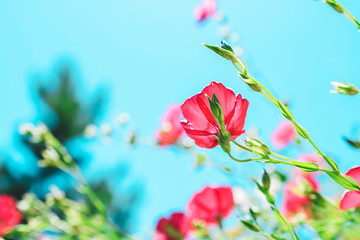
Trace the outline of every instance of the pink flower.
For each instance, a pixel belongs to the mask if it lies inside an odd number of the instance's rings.
[[[171,216],[167,218],[161,218],[158,222],[156,228],[157,232],[154,237],[153,240],[177,240],[185,238],[188,234],[190,230],[190,227],[188,218],[184,213],[180,212],[176,212],[172,214],[171,215]]]
[[[285,187],[283,199],[282,211],[285,216],[289,218],[294,216],[300,213],[304,214],[307,218],[311,218],[311,203],[310,198],[306,193],[310,191],[319,191],[319,184],[313,176],[309,174],[304,176],[300,175],[296,176],[296,179],[287,183]]]
[[[279,149],[282,149],[289,145],[295,138],[296,136],[296,131],[291,122],[287,121],[284,121],[280,123],[280,124],[271,135],[271,141],[274,146]]]
[[[209,224],[218,224],[220,220],[221,220],[229,216],[232,211],[234,204],[233,194],[231,187],[211,187],[207,186],[200,191],[195,194],[187,204],[187,213],[191,221],[196,220],[202,220]]]
[[[343,210],[354,208],[360,206],[360,191],[346,191],[343,196],[340,203],[340,209]],[[345,175],[352,178],[353,179],[359,184],[360,184],[360,167],[353,167],[355,168],[351,168]]]
[[[219,125],[215,120],[210,109],[210,105],[207,96],[212,97],[214,92],[220,103],[224,117],[224,122],[227,132],[229,132],[234,140],[243,133],[246,131],[243,129],[249,102],[239,94],[235,98],[235,94],[231,89],[224,87],[224,85],[220,83],[212,82],[209,86],[205,87],[202,92],[188,99],[181,105],[181,109],[186,120],[181,122],[182,126],[189,137],[195,140],[195,144],[204,148],[212,148],[218,145],[217,137],[220,131]]]
[[[198,22],[201,22],[214,15],[216,11],[217,7],[217,3],[216,0],[204,0],[203,2],[194,9],[194,16]]]
[[[0,236],[4,236],[7,232],[11,231],[14,227],[15,226],[20,223],[22,219],[22,215],[20,211],[16,208],[16,202],[14,198],[8,195],[2,194],[4,195],[0,195]]]
[[[182,118],[182,113],[180,108],[180,104],[174,104],[169,106],[167,110],[163,116],[161,122],[161,128],[159,129],[155,132],[156,138],[159,144],[162,145],[169,145],[173,144],[180,138],[183,133],[183,128],[180,123],[180,122]]]

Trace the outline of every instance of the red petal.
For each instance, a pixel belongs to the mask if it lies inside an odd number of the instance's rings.
[[[235,109],[234,107],[234,113],[231,119],[227,119],[225,120],[228,124],[228,130],[229,132],[233,132],[234,134],[243,132],[247,111],[249,104],[249,103],[245,98],[244,100],[240,94],[236,97]]]
[[[345,175],[350,177],[355,180],[359,185],[360,183],[360,166],[356,167],[354,167],[349,170]]]
[[[354,208],[360,206],[360,191],[346,191],[344,195],[341,200],[340,207],[341,210],[344,210]]]
[[[204,115],[196,101],[196,99],[197,95],[194,96],[188,99],[181,105],[181,109],[185,119],[187,120],[187,122],[191,123],[193,129],[202,130],[207,130],[209,127],[209,122]]]
[[[206,100],[206,95],[208,95],[211,99],[214,93],[216,93],[215,94],[219,101],[223,111],[224,115],[226,119],[230,114],[234,108],[235,104],[235,94],[232,89],[227,88],[221,83],[212,82],[210,85],[204,88],[200,95],[203,99],[204,101],[204,97]]]

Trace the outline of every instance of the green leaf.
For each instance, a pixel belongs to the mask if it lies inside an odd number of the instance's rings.
[[[360,188],[357,182],[351,178],[347,176],[340,173],[331,172],[327,172],[328,175],[336,182],[340,185],[349,190],[360,190]]]
[[[233,62],[237,62],[238,60],[235,55],[234,52],[231,51],[220,47],[219,46],[215,46],[206,44],[202,44],[220,56]]]
[[[258,226],[251,221],[249,220],[241,220],[241,221],[244,225],[244,226],[250,230],[255,232],[259,232],[260,230]]]
[[[351,146],[355,148],[356,149],[360,149],[360,141],[356,140],[351,140],[345,137],[343,139]]]

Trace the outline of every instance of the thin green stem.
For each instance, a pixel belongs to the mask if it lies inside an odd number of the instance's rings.
[[[283,223],[283,224],[287,226],[288,231],[290,234],[293,240],[299,240],[299,237],[298,237],[296,232],[293,227],[285,218],[281,213],[275,204],[273,204],[273,208],[275,212],[276,210],[277,215],[278,215]]]
[[[234,144],[243,149],[249,152],[253,152],[251,149],[245,146],[238,143],[230,137],[229,136],[229,140],[233,142]]]
[[[232,156],[231,153],[228,153],[229,157],[233,160],[239,162],[247,162],[260,160],[263,158],[261,157],[252,158],[246,159],[238,159]]]
[[[272,103],[275,105],[277,104],[267,95],[262,91],[261,90],[261,94],[265,97]]]
[[[267,239],[272,240],[276,240],[276,239],[266,233],[261,229],[259,229],[259,233],[260,233]]]

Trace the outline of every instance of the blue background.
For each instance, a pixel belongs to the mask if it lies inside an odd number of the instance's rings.
[[[270,134],[281,120],[279,112],[261,96],[249,90],[237,77],[231,63],[210,52],[200,43],[218,44],[221,39],[216,33],[219,23],[210,20],[200,27],[192,17],[192,10],[198,1],[135,0],[131,1],[0,1],[0,111],[0,149],[10,153],[19,166],[25,161],[13,146],[12,137],[19,123],[36,120],[36,109],[32,102],[31,88],[33,76],[40,73],[45,76],[50,76],[59,59],[70,59],[77,67],[82,80],[79,84],[85,92],[93,91],[100,86],[104,86],[110,90],[106,110],[98,123],[110,121],[120,112],[128,112],[140,135],[151,137],[158,126],[160,117],[168,105],[176,102],[180,103],[197,92],[212,81],[220,81],[250,101],[245,129],[260,128],[260,136],[268,143]],[[331,81],[349,82],[359,86],[360,72],[360,33],[350,21],[320,1],[302,0],[251,1],[247,0],[219,0],[219,7],[229,18],[229,25],[240,34],[240,44],[244,50],[244,59],[253,75],[282,100],[289,100],[295,117],[309,132],[319,147],[336,160],[344,173],[350,166],[359,165],[359,153],[349,148],[342,140],[342,135],[356,136],[360,120],[359,108],[360,98],[330,94]],[[192,159],[189,154],[173,148],[158,149],[143,145],[131,150],[116,144],[108,145],[90,142],[87,146],[94,159],[93,165],[86,175],[90,178],[119,164],[128,164],[130,169],[129,188],[134,181],[144,183],[143,198],[137,212],[135,232],[146,232],[152,229],[158,217],[183,208],[191,195],[206,184],[229,184],[230,180],[218,170],[210,168],[195,172],[192,167]],[[255,163],[236,165],[236,171],[240,176],[237,180],[245,187],[254,188],[248,179],[249,175],[258,177],[263,166]],[[342,0],[342,4],[360,19],[360,1]],[[213,150],[205,150],[215,161],[232,164],[217,147]],[[334,185],[327,187],[328,178],[324,178],[324,191],[330,191]],[[296,157],[297,151],[289,150],[288,155]],[[311,151],[311,147],[307,146],[301,151]],[[119,190],[114,183],[114,191]]]

